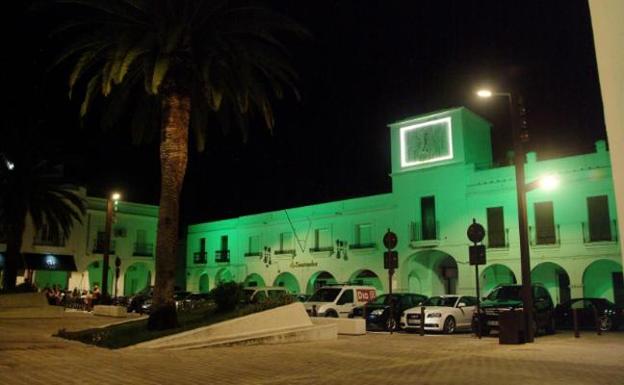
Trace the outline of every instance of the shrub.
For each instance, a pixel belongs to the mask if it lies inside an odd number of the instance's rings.
[[[238,283],[232,282],[222,282],[216,287],[211,291],[211,295],[215,302],[219,311],[222,312],[229,311],[235,309],[239,303],[241,303],[243,296],[243,285]]]

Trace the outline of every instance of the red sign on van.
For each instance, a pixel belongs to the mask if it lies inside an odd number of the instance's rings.
[[[368,302],[373,301],[376,297],[376,291],[373,289],[356,289],[357,301],[360,302]]]

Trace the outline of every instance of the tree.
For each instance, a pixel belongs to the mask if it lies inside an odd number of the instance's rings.
[[[3,137],[0,160],[0,223],[4,229],[7,245],[3,281],[3,289],[9,291],[15,288],[18,266],[25,265],[24,261],[20,262],[24,230],[29,217],[35,231],[40,231],[43,226],[47,226],[49,238],[55,241],[66,240],[69,236],[74,223],[80,223],[86,211],[85,201],[66,182],[63,178],[61,165],[43,158],[46,151],[38,143],[37,134],[30,128],[13,129],[15,135]]]
[[[64,24],[59,33],[71,41],[57,62],[70,61],[74,65],[69,77],[70,97],[78,84],[85,84],[80,113],[85,117],[96,94],[102,94],[109,102],[103,123],[108,126],[128,108],[133,109],[131,125],[135,139],[141,139],[150,125],[158,127],[160,135],[161,190],[156,252],[156,280],[153,309],[148,327],[152,329],[173,328],[177,323],[173,297],[179,214],[179,198],[187,166],[189,131],[193,132],[197,148],[203,151],[207,129],[215,126],[214,121],[227,130],[230,121],[236,122],[246,138],[247,119],[258,114],[270,130],[274,123],[270,98],[282,98],[285,89],[290,89],[298,96],[293,84],[295,73],[288,64],[286,52],[278,37],[281,32],[305,34],[301,27],[290,19],[245,1],[211,0],[63,0],[75,6],[75,20]]]

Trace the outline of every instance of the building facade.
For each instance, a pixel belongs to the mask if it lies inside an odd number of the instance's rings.
[[[23,281],[25,274],[30,274],[34,283],[40,288],[58,286],[67,290],[91,290],[96,283],[101,287],[107,200],[102,198],[88,197],[84,188],[77,191],[87,202],[87,211],[81,223],[75,223],[69,238],[64,242],[55,241],[48,237],[45,225],[39,232],[35,232],[31,222],[27,220],[27,225],[24,233],[22,249],[25,266],[19,279]],[[117,205],[113,217],[111,240],[110,264],[108,282],[108,292],[113,295],[131,295],[154,282],[154,267],[155,245],[158,216],[158,207],[156,206],[120,201]],[[119,274],[117,278],[115,261],[119,258]],[[5,246],[0,239],[0,250],[5,250]]]
[[[474,219],[486,228],[487,264],[480,267],[480,285],[482,294],[501,283],[520,282],[519,236],[514,166],[493,167],[489,123],[465,108],[454,108],[408,119],[390,125],[392,169],[392,193],[289,209],[194,225],[187,230],[187,290],[204,293],[222,281],[234,280],[252,286],[284,286],[294,293],[310,293],[324,283],[353,282],[373,285],[383,292],[388,291],[389,279],[383,264],[383,236],[389,228],[398,235],[399,266],[393,277],[392,289],[432,295],[448,293],[474,294],[476,288],[474,267],[469,265],[467,229]],[[560,186],[555,190],[535,189],[527,193],[532,280],[546,286],[556,302],[580,296],[604,297],[624,304],[624,288],[616,218],[616,208],[609,155],[604,141],[598,141],[594,153],[540,161],[535,153],[528,153],[525,166],[527,183],[532,185],[545,175],[556,175]]]

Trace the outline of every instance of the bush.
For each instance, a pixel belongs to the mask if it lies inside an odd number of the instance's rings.
[[[230,311],[236,308],[243,300],[243,285],[235,282],[222,282],[211,291],[211,296],[214,300],[219,311],[222,312]]]

